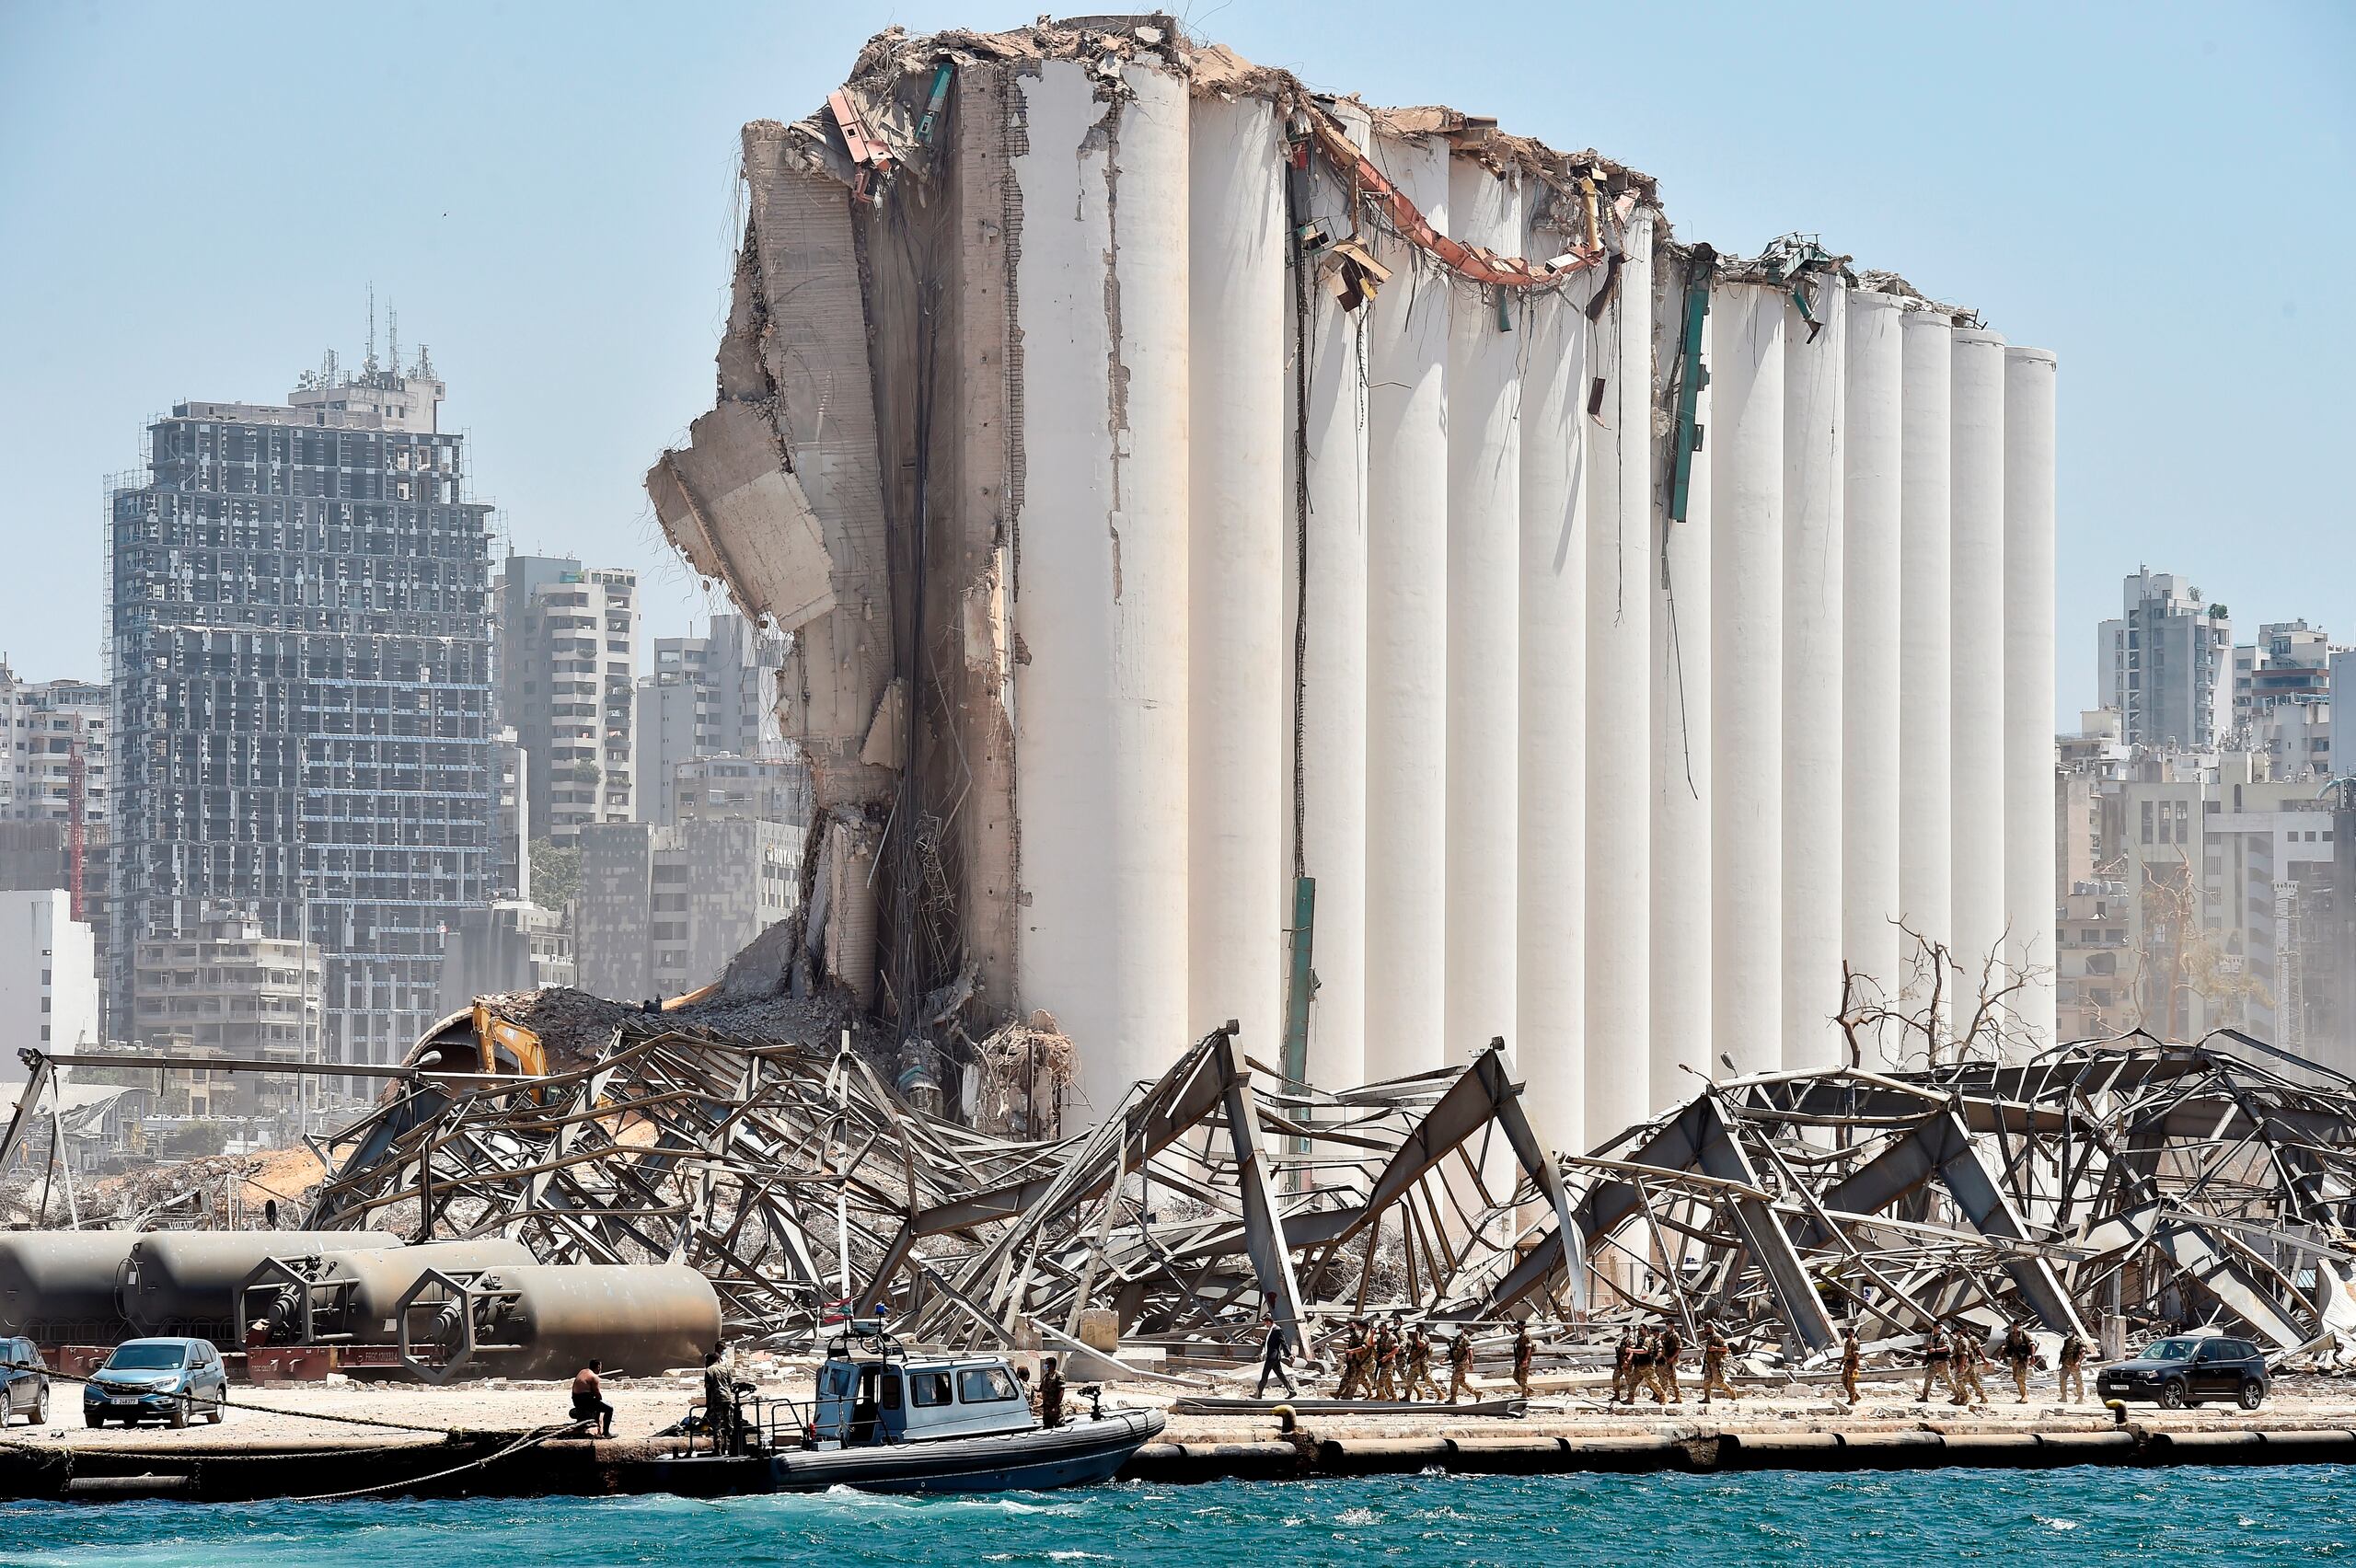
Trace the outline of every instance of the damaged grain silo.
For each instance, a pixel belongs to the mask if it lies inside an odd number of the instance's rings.
[[[842,982],[915,1040],[963,1040],[1044,1009],[1078,1045],[1083,1120],[1230,1017],[1254,1055],[1329,1090],[1438,1066],[1502,1036],[1549,1146],[1579,1148],[1687,1096],[1685,1072],[1819,1067],[1842,1059],[1842,962],[1898,989],[1909,928],[1969,963],[2050,960],[2054,361],[1798,236],[1742,261],[1672,236],[1655,181],[1593,152],[1565,154],[1450,109],[1376,110],[1247,63],[1154,16],[874,40],[816,113],[744,132],[747,219],[714,407],[648,477],[661,522],[698,568],[797,637],[780,709],[809,756],[821,824],[797,973]],[[2050,992],[2036,981],[2009,996],[2021,1038],[2050,1039]]]

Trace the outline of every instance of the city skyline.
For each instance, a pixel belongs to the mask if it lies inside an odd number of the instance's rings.
[[[163,190],[153,220],[178,236],[176,267],[154,268],[139,246],[45,245],[0,256],[0,328],[18,351],[0,384],[0,518],[54,547],[0,594],[0,643],[26,679],[98,675],[99,484],[134,463],[140,429],[183,398],[275,402],[328,345],[357,360],[373,282],[383,331],[398,310],[405,341],[432,343],[454,390],[445,411],[479,455],[480,498],[497,505],[495,552],[572,556],[640,573],[648,639],[688,634],[690,618],[728,608],[659,538],[638,479],[704,398],[725,302],[714,281],[737,236],[736,131],[745,121],[810,113],[868,35],[886,25],[1012,25],[1022,17],[941,5],[807,14],[730,8],[674,19],[592,8],[588,26],[552,34],[525,11],[441,14],[468,32],[468,53],[404,60],[386,88],[405,105],[382,138],[288,137],[334,60],[364,49],[361,18],[301,12],[301,25],[218,31],[164,7],[122,29],[88,11],[17,9],[0,22],[0,202],[53,236],[104,233],[118,170],[193,128],[213,144],[271,145],[297,184],[365,167],[384,200],[310,211],[299,265],[288,266],[280,232]],[[2200,286],[2176,189],[2231,190],[2293,253],[2336,253],[2356,235],[2343,190],[2356,142],[2344,81],[2356,70],[2356,19],[2323,7],[2276,6],[2178,25],[2016,8],[1974,24],[2018,39],[2020,61],[1926,74],[1918,65],[1950,51],[1951,24],[1935,16],[1882,17],[1869,36],[1827,40],[1727,11],[1698,30],[1679,17],[1609,13],[1579,23],[1579,49],[1644,59],[1674,46],[1697,87],[1669,115],[1650,86],[1588,80],[1569,109],[1543,73],[1501,72],[1485,46],[1445,36],[1402,56],[1386,24],[1339,33],[1281,8],[1229,5],[1194,18],[1195,30],[1255,57],[1400,102],[1433,96],[1663,173],[1671,222],[1759,247],[1805,215],[1833,249],[1893,263],[1934,297],[1972,299],[2013,341],[2052,344],[2065,365],[2058,621],[2063,634],[2108,612],[2119,580],[2145,560],[2199,580],[2246,626],[2292,617],[2356,628],[2356,583],[2295,582],[2295,566],[2328,548],[2346,507],[2304,464],[2240,460],[2286,444],[2284,409],[2305,429],[2346,427],[2350,394],[2327,372],[2352,337],[2349,306],[2283,281],[2223,291]],[[1870,138],[1828,137],[1835,156],[1799,156],[1746,130],[1788,110],[1792,74],[1827,63],[1842,71],[1841,123],[1899,128]],[[2051,177],[1974,198],[1972,170],[2050,168]],[[2060,712],[2091,704],[2092,670],[2060,661]],[[570,157],[537,156],[548,126],[571,125]],[[206,70],[233,70],[249,89],[224,99]],[[1566,25],[1533,9],[1517,25],[1535,36]],[[583,115],[582,106],[627,101],[643,113]]]

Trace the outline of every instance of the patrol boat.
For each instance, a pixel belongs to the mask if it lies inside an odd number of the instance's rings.
[[[1047,1428],[1031,1412],[1024,1388],[1006,1359],[984,1355],[912,1355],[878,1320],[849,1322],[829,1345],[808,1412],[791,1399],[762,1399],[739,1383],[733,1407],[717,1417],[700,1409],[674,1433],[710,1439],[709,1451],[684,1453],[670,1462],[666,1482],[680,1492],[816,1492],[838,1486],[878,1492],[974,1493],[1060,1488],[1106,1481],[1166,1424],[1159,1410],[1103,1410],[1094,1389],[1089,1390],[1089,1411]]]

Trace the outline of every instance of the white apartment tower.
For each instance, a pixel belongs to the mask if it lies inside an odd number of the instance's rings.
[[[735,614],[714,615],[706,636],[654,640],[653,672],[641,682],[638,692],[639,801],[646,822],[670,826],[678,821],[676,779],[680,764],[723,755],[752,760],[778,760],[787,755],[775,710],[778,674],[786,658],[786,640]]]
[[[2123,617],[2100,623],[2097,680],[2104,705],[2121,711],[2127,744],[2213,749],[2229,731],[2229,675],[2233,663],[2231,624],[2224,605],[2206,603],[2200,591],[2177,575],[2141,570],[2125,580]]]
[[[569,845],[576,842],[583,824],[635,821],[637,770],[634,684],[640,608],[634,571],[584,568],[578,559],[509,555],[496,582],[499,721],[513,729],[524,755],[528,821],[534,835]]]

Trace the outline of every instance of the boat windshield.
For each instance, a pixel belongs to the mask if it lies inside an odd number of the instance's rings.
[[[1020,1397],[1013,1380],[1002,1367],[989,1366],[962,1370],[958,1378],[958,1396],[961,1403],[981,1403],[1012,1400]]]
[[[185,1346],[169,1343],[129,1343],[116,1347],[106,1364],[108,1370],[144,1370],[179,1368],[184,1365]]]

